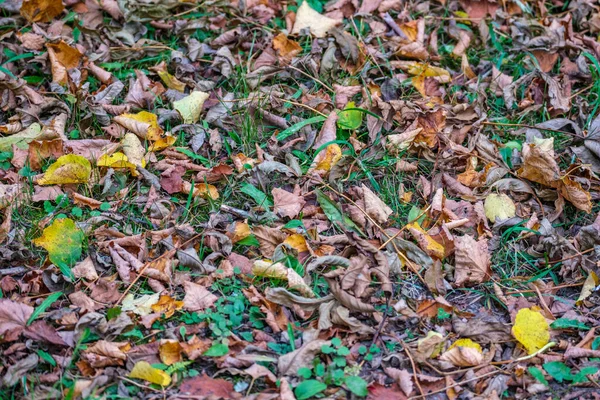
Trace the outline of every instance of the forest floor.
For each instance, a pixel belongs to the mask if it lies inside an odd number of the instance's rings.
[[[309,399],[313,398],[424,399],[600,399],[600,300],[600,179],[600,7],[589,1],[464,0],[198,1],[156,0],[0,0],[0,399]]]

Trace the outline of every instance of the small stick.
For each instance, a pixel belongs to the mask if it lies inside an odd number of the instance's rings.
[[[386,12],[382,17],[384,21],[395,33],[403,39],[408,40],[410,40],[409,39],[399,26],[394,20],[388,12]]]

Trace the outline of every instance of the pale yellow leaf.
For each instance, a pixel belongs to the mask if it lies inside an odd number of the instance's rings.
[[[292,269],[287,267],[281,263],[274,263],[262,260],[256,260],[252,267],[252,272],[255,276],[267,278],[274,278],[288,281],[288,286],[290,289],[294,289],[298,291],[306,297],[315,297],[315,295],[311,288],[305,283],[301,276]]]
[[[131,133],[127,133],[123,138],[121,144],[125,155],[130,163],[136,166],[145,167],[146,163],[144,159],[145,151],[144,147],[139,139],[135,134]]]
[[[485,199],[484,208],[486,217],[493,223],[498,219],[501,220],[512,218],[516,215],[516,208],[514,202],[505,194],[498,194],[492,193]]]
[[[194,91],[189,95],[180,100],[173,102],[173,106],[175,110],[177,110],[186,124],[193,124],[198,122],[203,105],[205,101],[209,98],[209,94],[205,92],[199,91]]]
[[[325,37],[328,31],[340,23],[340,21],[330,18],[320,14],[309,6],[308,2],[304,1],[297,11],[296,15],[296,19],[293,27],[292,34],[299,34],[304,29],[308,29],[313,36],[320,38]]]

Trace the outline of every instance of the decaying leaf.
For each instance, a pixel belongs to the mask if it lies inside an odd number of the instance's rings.
[[[459,287],[463,285],[472,285],[487,281],[491,278],[491,257],[488,248],[487,239],[484,238],[477,241],[471,236],[466,235],[461,237],[456,237],[454,241],[455,249],[455,284]]]
[[[51,225],[45,228],[41,236],[33,240],[33,244],[44,248],[48,251],[50,260],[56,264],[62,264],[68,266],[74,265],[79,259],[82,253],[82,245],[84,238],[84,233],[75,225],[74,221],[68,218],[55,219]]]
[[[21,15],[30,22],[41,22],[43,23],[51,21],[63,12],[64,8],[62,1],[58,0],[23,0],[20,11]]]
[[[91,174],[91,163],[86,159],[84,157],[72,154],[62,156],[47,169],[42,177],[37,180],[38,185],[48,185],[82,183],[86,183],[89,181]]]
[[[272,278],[286,280],[290,289],[296,290],[307,297],[315,297],[315,295],[311,288],[306,284],[300,275],[292,269],[287,267],[281,263],[273,263],[261,260],[256,260],[253,265],[252,270],[253,274],[259,277]]]

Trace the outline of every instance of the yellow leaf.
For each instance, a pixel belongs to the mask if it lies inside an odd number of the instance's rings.
[[[337,25],[340,21],[330,18],[320,14],[312,8],[310,6],[307,1],[304,1],[298,9],[296,15],[296,17],[292,32],[295,35],[300,33],[304,29],[308,29],[313,36],[321,38],[325,37],[328,31]]]
[[[305,238],[300,234],[293,234],[288,237],[287,237],[283,243],[285,243],[289,245],[298,251],[299,253],[308,251],[308,247]]]
[[[234,224],[233,231],[234,232],[228,231],[228,235],[233,243],[236,243],[243,239],[247,237],[252,233],[248,224],[243,222],[238,221]]]
[[[436,241],[420,226],[418,222],[414,222],[405,226],[413,236],[418,243],[421,248],[428,254],[434,257],[439,259],[443,259],[445,255],[445,250],[444,246]]]
[[[181,353],[183,349],[179,342],[175,341],[169,341],[162,343],[159,347],[159,356],[162,362],[167,365],[171,365],[177,362],[182,361],[182,357]]]
[[[148,362],[144,361],[138,361],[135,365],[129,375],[130,378],[140,379],[156,384],[163,386],[167,386],[171,383],[171,379],[169,375],[165,372],[161,370],[152,367]]]
[[[60,157],[45,172],[43,176],[36,182],[41,185],[71,184],[76,183],[85,183],[89,181],[91,173],[91,164],[87,159],[81,156],[72,154],[68,154]]]
[[[177,138],[171,135],[167,135],[163,137],[152,143],[149,149],[150,152],[159,151],[164,149],[172,145],[176,142]]]
[[[328,172],[342,157],[342,152],[340,146],[337,144],[330,144],[325,150],[320,152],[315,159],[316,165],[315,170]]]
[[[165,318],[169,318],[173,315],[176,310],[180,310],[183,307],[184,303],[183,301],[176,301],[171,297],[167,295],[161,295],[159,301],[151,306],[152,310],[155,312],[160,313],[165,315]]]
[[[127,168],[131,170],[132,175],[137,176],[136,166],[128,161],[128,157],[124,154],[120,152],[116,152],[110,155],[103,155],[99,158],[97,162],[97,166],[101,167],[118,168]]]
[[[194,91],[189,95],[180,100],[174,101],[173,104],[174,109],[177,110],[186,124],[193,124],[198,122],[202,109],[203,103],[209,98],[209,94],[205,92],[199,91]]]
[[[165,85],[171,89],[172,89],[176,90],[180,92],[184,92],[186,85],[186,84],[178,80],[177,78],[166,71],[158,71],[158,74],[161,79],[165,84]]]
[[[472,340],[467,338],[462,338],[464,339],[459,339],[454,342],[448,349],[449,350],[456,347],[464,347],[476,349],[479,353],[482,353],[482,349],[480,345]]]
[[[505,194],[498,194],[492,193],[485,199],[484,208],[486,217],[493,223],[498,219],[505,220],[514,217],[516,214],[516,208],[514,202]]]
[[[547,344],[550,341],[549,326],[546,320],[540,312],[532,309],[525,308],[518,311],[516,316],[514,325],[512,329],[513,336],[525,347],[529,354],[533,354]]]
[[[153,310],[152,306],[159,301],[159,293],[155,293],[151,295],[143,295],[137,298],[132,294],[130,293],[123,299],[122,304],[122,311],[131,311],[138,315],[143,316],[151,314]]]
[[[131,114],[127,113],[115,117],[114,121],[140,137],[140,138],[152,141],[156,141],[160,139],[164,132],[158,124],[158,120],[156,115],[146,111],[142,111],[136,114]]]
[[[444,69],[437,67],[431,66],[425,63],[416,63],[416,62],[410,65],[407,72],[412,75],[416,76],[433,77],[438,77],[442,83],[446,83],[450,81],[451,77],[449,72]]]
[[[144,159],[145,151],[144,147],[139,139],[135,134],[131,133],[126,133],[121,143],[123,151],[129,162],[135,166],[145,167],[146,163]]]
[[[33,240],[34,245],[42,247],[48,251],[50,260],[56,264],[64,264],[68,266],[74,265],[79,259],[82,253],[82,245],[84,237],[84,233],[75,225],[74,221],[68,218],[55,219],[52,224],[44,229],[41,236]]]

